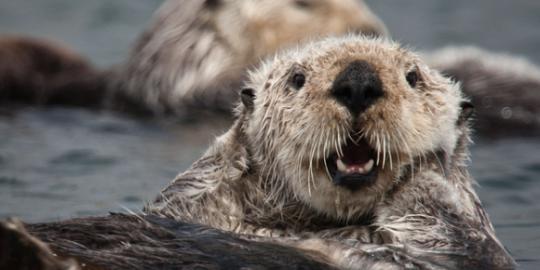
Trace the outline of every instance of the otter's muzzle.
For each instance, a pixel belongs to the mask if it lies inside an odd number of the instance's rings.
[[[356,117],[371,105],[379,98],[383,96],[383,88],[382,83],[376,72],[368,62],[362,60],[358,60],[351,63],[341,72],[337,76],[332,86],[332,95],[352,113],[353,117]]]

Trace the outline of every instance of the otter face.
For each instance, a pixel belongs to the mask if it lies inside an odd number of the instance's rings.
[[[349,32],[360,32],[366,34],[381,36],[387,33],[385,26],[362,1],[354,0],[282,0],[278,1],[272,0],[233,0],[229,2],[223,1],[223,10],[234,8],[234,12],[230,11],[218,12],[218,22],[223,28],[221,32],[238,36],[229,38],[233,43],[238,41],[238,44],[232,44],[238,51],[249,54],[254,59],[276,52],[280,48],[287,47],[312,38],[331,35],[339,35]],[[230,28],[236,29],[236,33],[231,32]]]
[[[321,212],[340,219],[352,219],[369,212],[375,204],[411,166],[422,166],[418,162],[424,155],[441,150],[451,153],[456,143],[456,124],[462,99],[459,88],[450,81],[424,65],[417,56],[388,41],[351,36],[342,38],[333,38],[310,44],[301,50],[283,53],[265,64],[258,71],[251,74],[251,82],[246,86],[254,91],[253,103],[245,102],[245,130],[256,161],[272,187],[272,196],[279,196],[289,192]]]

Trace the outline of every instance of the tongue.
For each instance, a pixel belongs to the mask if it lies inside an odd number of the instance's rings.
[[[347,146],[342,149],[343,153],[342,161],[346,164],[350,165],[359,164],[363,164],[367,163],[370,159],[370,155],[371,149],[369,145],[364,141],[360,139],[360,142],[356,143],[352,141],[348,141]]]

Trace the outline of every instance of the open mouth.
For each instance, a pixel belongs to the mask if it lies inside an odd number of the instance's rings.
[[[378,168],[375,163],[376,157],[376,152],[363,138],[357,141],[353,141],[349,139],[341,150],[342,157],[336,153],[332,154],[326,161],[330,175],[334,184],[347,188],[351,190],[356,190],[363,187],[368,186],[374,183],[377,176]]]

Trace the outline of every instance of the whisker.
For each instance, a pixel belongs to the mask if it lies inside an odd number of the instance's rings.
[[[383,157],[382,161],[382,165],[383,169],[385,167],[386,159],[386,136],[385,136],[381,139],[383,139],[382,144],[383,142],[383,154],[382,152]]]
[[[326,157],[330,156],[329,155],[330,149],[327,148],[330,140],[330,135],[328,131],[324,133],[326,134],[325,135],[324,156],[323,158],[325,170],[328,177],[330,179],[331,177],[328,166],[326,161]],[[327,152],[328,150],[328,154]]]
[[[388,152],[389,156],[390,170],[393,170],[392,151],[390,143],[391,143],[390,136],[387,132],[385,135],[385,137],[388,142]]]
[[[379,135],[380,134],[376,133],[376,139],[377,143],[376,141],[377,155],[377,160],[376,162],[377,164],[378,167],[380,163],[380,159],[381,145]]]

